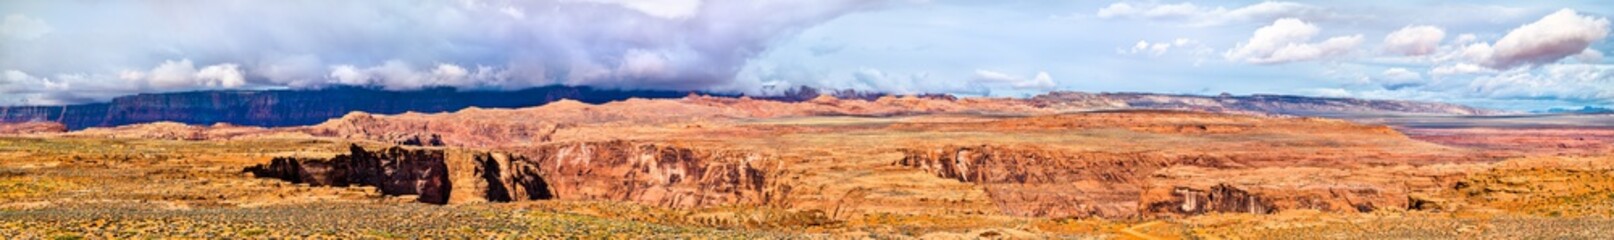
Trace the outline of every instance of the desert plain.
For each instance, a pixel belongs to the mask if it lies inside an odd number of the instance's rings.
[[[599,104],[563,101],[527,108],[475,108],[439,113],[376,114],[356,112],[315,125],[265,128],[225,124],[197,125],[163,122],[72,130],[50,122],[0,124],[0,235],[24,239],[237,238],[411,239],[415,238],[576,239],[708,238],[719,239],[1431,239],[1605,238],[1614,233],[1614,119],[1608,115],[1569,116],[1463,117],[1458,114],[1367,114],[1328,108],[1328,116],[1225,106],[1261,103],[1256,100],[1215,97],[1143,100],[1070,93],[1022,99],[887,96],[876,99],[842,99],[827,95],[801,102],[693,95],[674,99],[632,99]]]

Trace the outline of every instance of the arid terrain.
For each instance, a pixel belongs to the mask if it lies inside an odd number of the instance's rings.
[[[453,112],[385,114],[355,112],[314,125],[270,127],[160,122],[73,130],[54,122],[0,123],[0,235],[24,238],[98,238],[186,237],[201,238],[797,238],[956,239],[989,238],[1166,239],[1603,238],[1614,232],[1614,132],[1609,115],[1588,115],[1546,126],[1495,123],[1464,117],[1505,113],[1443,104],[1333,99],[1292,99],[1279,96],[1210,96],[1056,93],[1023,99],[888,96],[872,99],[842,99],[827,95],[796,101],[690,95],[674,99],[632,99],[595,104],[564,100],[527,108],[469,108]],[[1435,125],[1409,117],[1386,118],[1384,112],[1446,121]]]

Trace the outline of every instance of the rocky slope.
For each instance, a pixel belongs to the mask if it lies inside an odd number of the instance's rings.
[[[67,131],[67,128],[61,124],[53,122],[44,122],[31,122],[9,123],[0,123],[0,134],[21,134],[44,133],[58,133]]]

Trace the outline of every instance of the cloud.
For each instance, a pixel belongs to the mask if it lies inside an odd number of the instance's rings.
[[[1384,39],[1384,47],[1387,51],[1408,56],[1419,56],[1434,53],[1437,49],[1441,41],[1445,36],[1445,32],[1440,28],[1432,26],[1408,26],[1387,35]],[[1471,39],[1473,35],[1468,35]]]
[[[1241,43],[1224,53],[1224,57],[1230,60],[1259,64],[1275,64],[1320,59],[1342,55],[1350,52],[1363,41],[1363,37],[1358,35],[1335,37],[1319,42],[1314,43],[1308,42],[1321,31],[1318,27],[1300,20],[1291,18],[1278,19],[1271,25],[1262,27],[1256,30],[1250,39]]]
[[[1478,78],[1468,84],[1468,93],[1480,97],[1503,99],[1553,99],[1577,102],[1594,102],[1606,104],[1614,103],[1614,65],[1586,64],[1554,64],[1544,66],[1538,69],[1520,68],[1504,72],[1497,75]]]
[[[1032,78],[1028,79],[996,71],[977,69],[973,77],[976,82],[988,84],[1006,84],[1016,89],[1028,90],[1032,89],[1041,90],[1053,89],[1057,85],[1049,74],[1045,72],[1039,72]]]
[[[372,86],[380,86],[384,89],[391,90],[403,90],[416,89],[432,86],[443,86],[467,88],[477,88],[496,79],[486,79],[492,76],[500,76],[496,73],[488,73],[493,69],[485,68],[480,68],[473,72],[457,65],[444,63],[440,64],[429,70],[422,70],[409,63],[398,60],[393,60],[380,65],[365,68],[361,68],[350,65],[340,65],[331,67],[328,77],[343,85]]]
[[[592,2],[614,4],[621,5],[632,9],[637,10],[649,15],[664,18],[684,18],[692,16],[696,14],[702,2],[701,0],[577,0],[583,2]]]
[[[246,83],[244,75],[237,64],[227,63],[208,66],[198,70],[189,58],[178,61],[166,61],[148,72],[130,71],[121,72],[120,76],[126,80],[142,81],[148,86],[161,89],[182,90],[211,89],[225,89],[243,87]]]
[[[540,0],[534,1],[478,0],[411,2],[341,2],[292,0],[244,3],[231,1],[179,2],[91,2],[69,1],[25,2],[10,4],[32,16],[9,15],[0,29],[6,36],[0,46],[0,68],[46,76],[71,75],[112,83],[138,74],[151,88],[134,88],[120,94],[215,88],[262,87],[316,88],[334,85],[358,85],[400,90],[437,86],[510,89],[557,84],[584,85],[607,88],[681,90],[734,89],[736,75],[751,59],[766,51],[779,40],[844,14],[890,6],[893,2],[856,0],[800,1],[711,0]],[[43,19],[74,18],[44,26]],[[23,42],[16,37],[38,38]]]
[[[1271,1],[1230,9],[1223,7],[1202,7],[1188,2],[1172,4],[1161,4],[1153,2],[1120,2],[1114,3],[1098,10],[1095,16],[1105,19],[1134,19],[1181,22],[1193,26],[1212,26],[1241,21],[1265,21],[1281,18],[1299,18],[1310,19],[1333,18],[1332,14],[1321,8],[1304,4],[1289,2]]]
[[[53,28],[43,20],[21,15],[7,15],[3,21],[4,22],[0,22],[0,36],[23,40],[31,40],[39,38],[52,32]]]
[[[1194,54],[1207,53],[1213,51],[1196,40],[1184,38],[1178,38],[1171,41],[1164,41],[1151,43],[1145,40],[1141,40],[1135,44],[1130,48],[1116,50],[1120,53],[1125,54],[1146,54],[1154,56],[1161,56],[1166,54],[1173,49],[1180,49],[1187,48],[1189,52]]]
[[[117,96],[143,88],[145,84],[143,79],[120,80],[112,76],[95,76],[79,74],[60,74],[52,76],[38,76],[17,70],[5,70],[0,76],[0,100],[0,104],[22,105],[29,104],[46,104],[50,105],[74,103],[96,99],[103,99]],[[144,78],[143,74],[136,77]],[[106,78],[115,79],[110,81]]]
[[[1587,63],[1592,64],[1601,63],[1604,56],[1602,52],[1591,48],[1588,48],[1580,53],[1574,56],[1577,61],[1581,63]]]
[[[899,94],[910,94],[932,92],[941,92],[957,90],[954,86],[947,86],[930,80],[928,73],[916,73],[908,74],[892,73],[872,68],[862,68],[852,72],[850,81],[838,81],[818,82],[813,84],[838,84],[831,86],[820,85],[816,86],[865,91],[878,91]]]
[[[1430,75],[1437,77],[1456,75],[1467,75],[1484,74],[1497,73],[1497,71],[1479,65],[1464,63],[1458,63],[1460,64],[1437,66],[1430,70]]]
[[[1523,25],[1510,31],[1493,45],[1489,46],[1492,51],[1486,57],[1482,64],[1488,67],[1499,69],[1506,69],[1526,65],[1536,65],[1555,62],[1569,56],[1582,53],[1594,42],[1602,41],[1609,33],[1610,22],[1606,19],[1590,16],[1583,16],[1570,9],[1563,9],[1546,16],[1535,22]]]
[[[1423,76],[1420,74],[1404,68],[1390,68],[1381,73],[1381,77],[1374,79],[1381,86],[1386,89],[1394,90],[1409,87],[1421,85],[1423,84]]]

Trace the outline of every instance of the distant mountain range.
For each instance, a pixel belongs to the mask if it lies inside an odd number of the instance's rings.
[[[1101,93],[1055,92],[1030,98],[1033,100],[1046,99],[1047,102],[1072,102],[1076,99],[1095,99],[1114,102],[1127,109],[1163,109],[1217,112],[1252,113],[1283,115],[1331,117],[1374,115],[1491,115],[1508,113],[1500,110],[1478,108],[1455,104],[1428,102],[1393,100],[1381,100],[1260,94],[1240,96],[1223,93],[1215,96],[1145,93]]]
[[[455,111],[470,107],[493,108],[514,108],[538,106],[561,99],[571,99],[587,103],[601,103],[632,98],[679,98],[693,94],[735,97],[740,96],[696,92],[599,89],[587,87],[550,86],[513,91],[462,91],[450,88],[435,88],[411,91],[387,91],[369,88],[343,87],[313,90],[211,91],[135,95],[115,98],[111,102],[61,106],[30,106],[0,107],[0,123],[40,121],[61,123],[71,130],[164,121],[198,125],[225,123],[236,125],[270,127],[312,125],[356,111],[380,114],[395,114],[407,112],[437,113]],[[1103,93],[1053,92],[1022,100],[1026,104],[1044,108],[1101,110],[1110,109],[1163,109],[1305,116],[1336,116],[1376,114],[1483,115],[1501,113],[1493,110],[1442,103],[1271,95],[1232,96],[1227,94],[1212,96],[1139,93]],[[780,95],[755,97],[759,99],[791,102],[806,101],[821,95],[835,96],[842,99],[875,100],[888,94],[852,91],[824,91],[800,87]],[[953,96],[942,94],[925,94],[922,98],[957,100]]]
[[[1585,106],[1579,109],[1552,108],[1544,111],[1539,111],[1539,113],[1556,114],[1614,114],[1614,109],[1603,107]]]
[[[609,90],[586,87],[550,86],[513,91],[461,91],[450,88],[435,88],[412,91],[387,91],[369,88],[339,87],[315,90],[208,91],[134,95],[116,98],[107,103],[55,106],[0,107],[0,122],[48,121],[61,123],[73,130],[88,128],[163,121],[205,125],[219,123],[267,127],[311,125],[355,111],[385,114],[394,114],[412,111],[430,113],[461,110],[468,107],[507,108],[536,106],[562,99],[570,99],[591,103],[600,103],[631,98],[677,98],[687,96],[690,92],[660,91]]]

